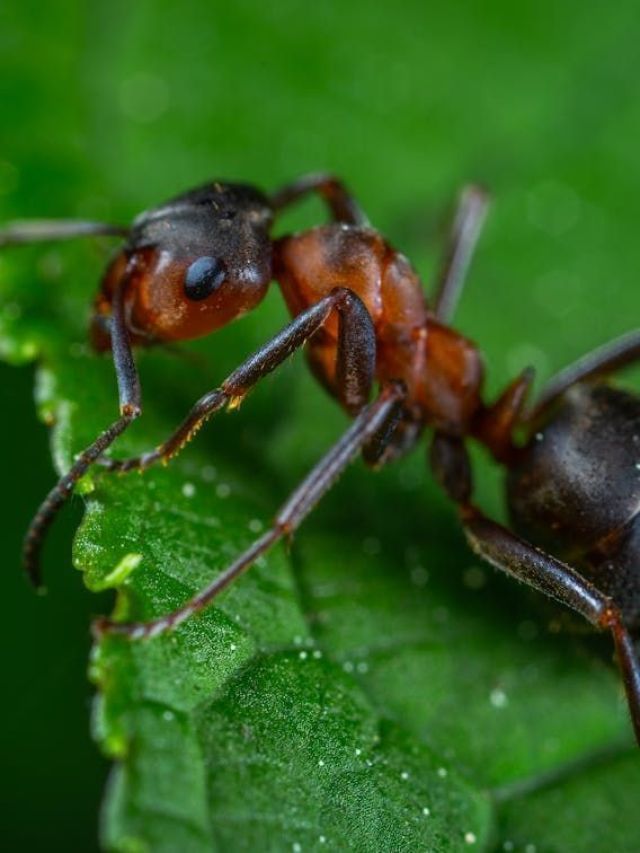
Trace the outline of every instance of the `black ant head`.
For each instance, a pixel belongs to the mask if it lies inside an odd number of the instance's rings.
[[[206,335],[255,307],[265,295],[271,278],[271,242],[269,232],[273,216],[267,197],[249,185],[216,182],[191,191],[137,217],[133,224],[127,244],[115,258],[107,271],[97,303],[92,337],[100,350],[109,346],[104,339],[104,318],[110,314],[114,288],[124,285],[127,320],[132,338],[136,343],[185,340]]]

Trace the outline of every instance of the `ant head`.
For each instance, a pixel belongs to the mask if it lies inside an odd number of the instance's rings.
[[[269,232],[272,221],[272,211],[267,198],[251,186],[216,182],[191,191],[141,215],[134,221],[127,243],[108,268],[97,301],[92,331],[94,342],[99,349],[108,348],[108,335],[105,331],[105,319],[109,316],[114,288],[126,284],[125,300],[129,330],[135,343],[187,340],[208,334],[255,307],[266,293],[271,277],[271,244]]]

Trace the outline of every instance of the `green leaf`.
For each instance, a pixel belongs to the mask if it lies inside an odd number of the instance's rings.
[[[90,674],[102,693],[95,715],[95,732],[105,751],[119,763],[108,800],[105,836],[107,845],[124,849],[224,849],[230,845],[310,848],[351,838],[356,847],[441,846],[445,839],[461,841],[469,831],[481,842],[490,828],[487,797],[467,784],[442,756],[383,712],[367,694],[364,659],[350,663],[339,648],[324,639],[302,594],[302,580],[283,551],[279,549],[213,608],[170,635],[139,644],[110,638],[97,645]],[[96,473],[84,485],[87,513],[75,547],[75,560],[91,589],[119,588],[118,614],[138,618],[165,612],[198,589],[267,523],[270,476],[256,465],[244,474],[234,459],[250,457],[249,438],[217,440],[213,429],[171,466],[139,476],[117,477]],[[71,448],[80,447],[106,419],[114,404],[110,365],[71,345],[62,316],[41,342],[48,366],[41,370],[38,396],[43,415],[56,421],[56,447],[61,469],[70,464]],[[140,429],[123,439],[121,449],[127,453],[149,445],[170,424],[152,413]],[[142,358],[146,381],[163,384],[176,368],[162,353]],[[23,335],[17,325],[7,339],[17,345],[30,340],[38,308],[34,304]],[[255,409],[266,420],[271,401],[264,392]],[[342,569],[334,560],[334,580],[341,580]],[[52,308],[43,300],[43,315]]]
[[[356,464],[300,532],[290,552],[278,547],[207,611],[172,634],[142,644],[106,639],[94,651],[90,674],[99,691],[93,721],[97,741],[114,762],[103,818],[103,843],[118,850],[456,850],[465,849],[610,850],[630,849],[640,827],[634,797],[640,790],[640,775],[608,643],[548,632],[548,612],[535,597],[478,563],[464,545],[451,509],[429,481],[423,456],[418,453],[377,475]],[[515,34],[506,30],[499,2],[480,16],[469,7],[464,27],[453,10],[427,21],[419,3],[406,6],[425,31],[415,39],[394,7],[375,18],[357,4],[299,11],[293,0],[274,6],[244,3],[220,13],[201,4],[201,27],[169,5],[161,11],[145,0],[119,22],[96,10],[85,23],[80,5],[70,4],[65,27],[47,11],[16,13],[3,32],[25,31],[45,52],[49,73],[31,81],[23,50],[7,52],[16,124],[5,155],[21,179],[1,216],[80,214],[126,220],[140,209],[213,174],[254,178],[268,187],[305,169],[333,168],[349,177],[375,221],[429,274],[436,254],[434,219],[460,180],[481,178],[496,190],[496,208],[456,324],[485,348],[491,392],[531,361],[545,375],[631,324],[639,306],[633,273],[640,257],[632,219],[619,201],[638,168],[633,140],[640,118],[635,94],[616,79],[614,104],[607,75],[592,71],[592,55],[626,57],[617,47],[627,28],[624,3],[605,29],[566,10],[554,13],[578,38],[565,83],[570,108],[560,115],[547,93],[556,83],[554,38],[525,7]],[[239,413],[218,417],[169,468],[117,477],[94,471],[81,484],[87,511],[75,543],[74,560],[90,590],[116,588],[118,616],[149,619],[186,600],[249,543],[301,476],[347,425],[296,359],[256,389]],[[93,244],[6,251],[0,258],[0,345],[3,358],[18,363],[39,356],[38,405],[43,420],[55,423],[53,457],[60,472],[116,413],[115,383],[109,358],[95,358],[84,345],[89,301],[108,251]],[[145,412],[113,452],[126,455],[157,445],[196,399],[287,320],[276,290],[258,312],[212,338],[189,346],[206,367],[157,350],[140,354]],[[503,512],[495,469],[478,456],[475,475],[482,503],[495,514]],[[19,104],[52,102],[62,95],[56,115],[21,113]],[[88,87],[67,87],[70,66],[83,59]],[[531,55],[513,74],[513,35],[524,41]],[[476,62],[482,66],[482,97],[469,97]],[[311,207],[286,226],[318,220],[320,209]],[[101,36],[89,55],[84,49],[85,28]],[[351,46],[372,45],[364,64]],[[457,70],[451,47],[468,63]],[[86,151],[74,133],[92,140]],[[591,74],[587,104],[583,79]],[[248,61],[245,44],[258,45]]]

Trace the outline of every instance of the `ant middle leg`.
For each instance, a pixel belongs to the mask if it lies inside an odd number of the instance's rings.
[[[384,387],[375,401],[362,410],[351,426],[316,465],[280,508],[270,529],[259,538],[208,586],[178,609],[167,615],[148,622],[117,623],[105,618],[94,624],[94,632],[98,635],[105,633],[116,633],[132,639],[150,638],[175,627],[206,607],[225,589],[278,541],[291,536],[336,481],[362,448],[375,436],[392,435],[387,425],[395,423],[398,409],[406,393],[404,385],[398,382],[391,382]]]
[[[134,457],[119,460],[102,457],[97,461],[111,471],[123,472],[146,469],[159,461],[166,461],[175,456],[210,417],[225,407],[235,408],[257,382],[275,369],[322,327],[331,314],[336,310],[339,321],[337,363],[337,384],[341,401],[350,414],[357,414],[368,400],[373,381],[375,368],[375,333],[371,318],[364,304],[356,294],[345,288],[337,288],[298,316],[279,333],[244,362],[217,388],[200,398],[177,429],[158,448]]]
[[[472,480],[467,452],[462,440],[436,433],[431,452],[432,468],[440,484],[458,506],[465,534],[473,550],[483,559],[502,571],[580,614],[598,629],[611,631],[636,738],[640,745],[640,662],[629,631],[615,602],[575,569],[516,535],[502,525],[490,519],[471,502]]]

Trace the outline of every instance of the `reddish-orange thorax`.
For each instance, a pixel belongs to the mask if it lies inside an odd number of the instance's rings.
[[[374,322],[377,342],[376,372],[378,380],[403,379],[408,389],[407,406],[415,420],[455,433],[468,433],[472,418],[480,409],[483,372],[480,356],[474,344],[449,327],[438,323],[428,309],[419,277],[404,256],[396,251],[374,230],[352,226],[331,224],[283,238],[277,242],[275,250],[275,275],[292,315],[297,315],[339,286],[350,288],[363,300]],[[337,317],[333,317],[309,344],[309,359],[315,374],[335,396],[335,364],[338,332]]]

